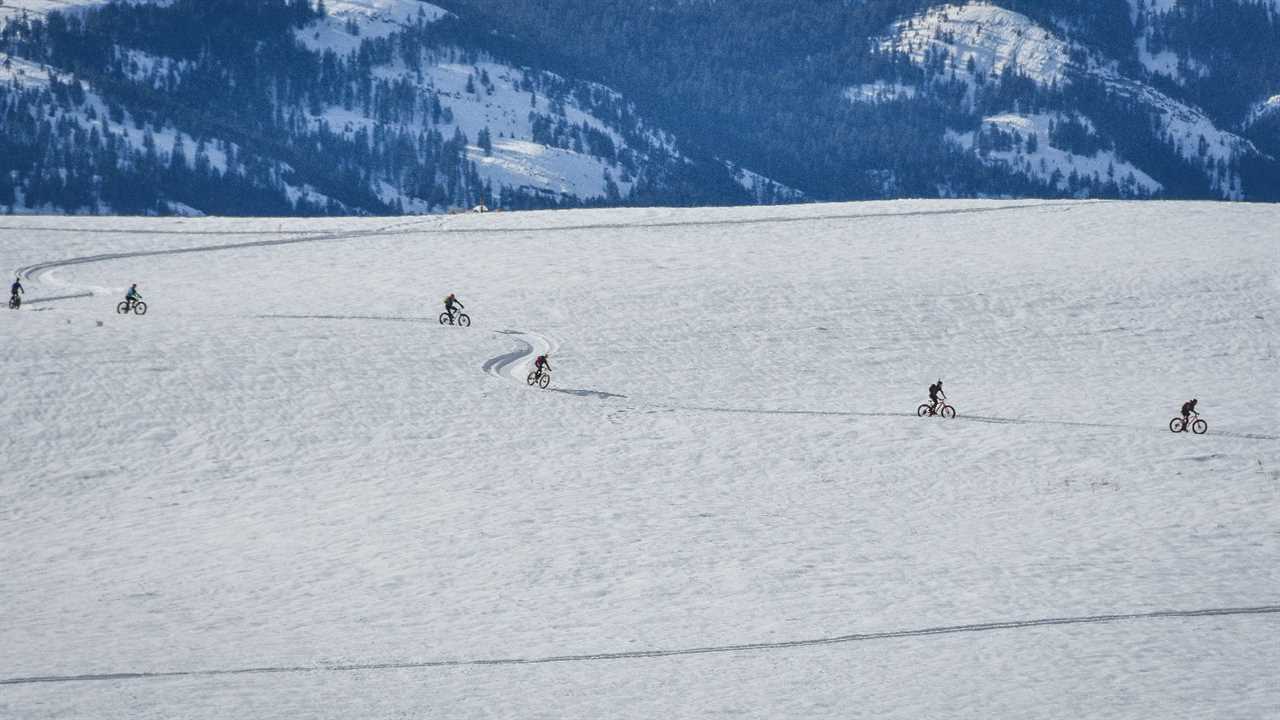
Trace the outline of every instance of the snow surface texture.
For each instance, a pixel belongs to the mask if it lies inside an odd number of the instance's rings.
[[[765,718],[1266,718],[1280,703],[1280,415],[1275,408],[1280,309],[1275,207],[1197,203],[905,202],[714,210],[622,210],[337,220],[0,218],[0,266],[25,269],[29,305],[0,315],[3,367],[0,503],[0,718],[688,717],[721,714]],[[1195,395],[1211,427],[1208,436],[1173,435],[1164,427],[1180,402]],[[941,376],[960,419],[914,418],[928,384]],[[439,327],[440,297],[455,290],[476,324],[469,329]],[[117,317],[112,306],[135,280],[151,308],[145,317]],[[524,385],[532,353],[551,350],[551,391]]]
[[[1072,44],[1024,15],[982,2],[938,6],[894,24],[881,42],[882,50],[902,52],[918,64],[926,65],[930,58],[945,54],[953,64],[956,78],[973,85],[980,74],[993,79],[1010,67],[1043,85],[1069,83],[1075,74],[1086,73],[1103,80],[1114,92],[1158,111],[1164,135],[1185,159],[1202,164],[1214,188],[1226,199],[1242,199],[1239,177],[1222,168],[1238,155],[1259,153],[1248,139],[1218,128],[1203,111],[1181,102],[1144,83],[1119,74],[1114,61],[1091,53],[1082,67],[1071,60]],[[853,88],[845,92],[851,100],[860,100],[866,96],[861,88]],[[972,58],[974,71],[967,70]],[[1032,177],[1048,177],[1037,172]]]

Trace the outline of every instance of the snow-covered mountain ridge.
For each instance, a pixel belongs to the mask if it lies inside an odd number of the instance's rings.
[[[1180,0],[1176,2],[1045,0],[842,2],[800,0],[782,5],[671,1],[634,5],[618,0],[448,0],[449,7],[474,11],[508,32],[589,61],[607,74],[610,84],[640,99],[658,98],[663,122],[681,135],[715,145],[720,156],[734,157],[723,145],[738,145],[760,157],[759,169],[821,198],[917,195],[1049,195],[1280,200],[1280,133],[1245,123],[1249,108],[1280,92],[1280,18],[1275,5],[1242,0]],[[957,144],[954,137],[993,131],[987,118],[1075,117],[1071,125],[1092,128],[1088,137],[1057,133],[1040,144],[1060,151],[1067,183],[1053,181],[1056,161],[1008,162]],[[1091,169],[1127,164],[1154,182],[1119,182]],[[586,37],[567,36],[556,29],[569,22],[591,30]],[[689,53],[689,45],[707,48],[705,53]]]
[[[1066,87],[1076,82],[1095,82],[1149,112],[1157,124],[1154,129],[1185,161],[1199,167],[1215,193],[1225,199],[1244,199],[1241,177],[1231,169],[1238,157],[1263,155],[1250,140],[1218,126],[1203,110],[1174,98],[1141,80],[1126,76],[1115,59],[1065,37],[1026,16],[995,4],[973,2],[937,6],[895,24],[881,43],[882,51],[900,53],[922,68],[939,68],[928,86],[941,87],[958,82],[968,87],[970,95],[982,84],[999,84],[1002,77],[1025,78],[1046,89]],[[1069,151],[1064,156],[1065,162],[1040,163],[1032,156],[1025,165],[1013,164],[1011,169],[1042,180],[1067,168],[1101,179],[1099,168],[1120,164],[1122,176],[1132,173],[1135,181],[1122,189],[1123,196],[1149,195],[1160,191],[1163,187],[1140,170],[1141,160],[1121,157],[1114,148],[1096,152],[1076,162]],[[1044,126],[1023,113],[1022,126],[1039,125],[1039,130],[1030,130],[1041,141],[1050,140]],[[984,162],[1008,163],[1006,158],[983,154]],[[983,125],[999,125],[987,117]],[[1086,117],[1092,133],[1095,125]],[[1061,154],[1066,149],[1052,148]]]
[[[796,0],[786,12],[769,4],[547,0],[335,0],[319,15],[314,0],[133,1],[117,5],[93,0],[15,0],[0,7],[0,54],[50,71],[50,83],[4,88],[5,153],[0,156],[0,207],[67,211],[166,212],[186,207],[214,213],[437,212],[480,205],[513,208],[633,204],[693,205],[914,196],[1040,196],[1280,200],[1280,125],[1270,100],[1280,94],[1280,9],[1248,0],[1111,1],[1043,0],[859,3]],[[77,104],[82,93],[95,96],[108,111],[105,123]]]
[[[30,105],[53,105],[47,116],[87,127],[101,120],[100,133],[115,133],[122,154],[155,157],[128,163],[194,164],[193,149],[212,147],[207,166],[218,173],[249,176],[251,164],[259,175],[251,183],[268,185],[279,202],[301,212],[436,212],[468,206],[517,207],[626,202],[631,197],[679,199],[681,176],[694,173],[715,177],[721,192],[736,193],[742,202],[767,202],[800,198],[797,192],[731,164],[688,156],[674,136],[645,121],[625,98],[607,87],[504,61],[489,52],[450,39],[454,34],[431,26],[454,17],[437,6],[412,0],[342,0],[326,4],[326,14],[297,22],[291,33],[308,56],[294,52],[296,68],[282,71],[316,87],[282,103],[273,90],[272,143],[244,142],[237,117],[227,134],[217,127],[195,127],[156,104],[172,98],[174,88],[201,74],[204,59],[176,57],[147,39],[131,47],[127,38],[110,50],[111,71],[99,73],[88,67],[68,68],[90,105],[70,105],[48,91],[49,73],[24,70],[31,65],[13,45],[6,54]],[[79,193],[87,201],[73,206],[56,185],[75,182],[65,178],[49,183],[41,177],[21,179],[0,203],[18,210],[65,210],[95,212],[127,210],[90,187]],[[345,193],[326,186],[336,173],[306,167],[325,157],[301,149],[311,144],[347,147],[362,190],[351,193],[352,176],[343,181]],[[202,206],[198,191],[184,190],[180,181],[159,189],[150,209],[161,211],[234,211],[228,206]],[[103,5],[92,0],[53,7],[38,0],[8,6],[10,23],[23,23],[21,10],[45,19],[53,10],[72,11],[73,23]],[[155,22],[144,6],[159,6],[181,20],[201,12],[181,3],[139,3],[138,22]],[[114,89],[119,82],[134,86],[134,101],[103,100],[102,87]],[[372,145],[388,156],[373,173],[360,148]],[[406,165],[403,155],[412,144],[416,158]],[[175,145],[188,156],[173,158]],[[247,161],[227,165],[226,156]],[[291,151],[279,154],[282,141]]]

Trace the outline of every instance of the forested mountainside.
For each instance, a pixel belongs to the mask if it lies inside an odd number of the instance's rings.
[[[1015,195],[1280,199],[1280,135],[1272,121],[1280,95],[1280,13],[1274,0],[1012,0],[943,3],[926,0],[757,0],[749,3],[679,0],[440,0],[545,49],[544,59],[611,83],[678,135],[726,157],[752,157],[759,171],[819,198],[974,195]]]
[[[1275,0],[1005,0],[943,3],[926,0],[646,0],[241,0],[5,0],[0,6],[0,208],[14,211],[259,214],[440,212],[479,205],[512,208],[639,204],[720,204],[897,197],[1014,196],[1280,200],[1280,4]]]
[[[0,207],[69,212],[279,214],[436,212],[479,205],[514,208],[636,203],[765,202],[796,199],[798,194],[740,167],[688,151],[611,88],[512,63],[497,43],[476,43],[487,32],[433,5],[407,0],[355,0],[313,4],[307,0],[174,0],[170,2],[87,3],[71,8],[10,0],[0,33]]]

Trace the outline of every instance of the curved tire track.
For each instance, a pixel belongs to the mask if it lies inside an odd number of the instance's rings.
[[[675,227],[701,227],[791,223],[840,220],[870,220],[882,218],[901,218],[994,213],[1049,208],[1071,208],[1089,204],[1094,201],[1050,201],[995,206],[878,213],[860,213],[852,212],[799,216],[781,216],[737,219],[619,223],[595,223],[527,228],[450,228],[444,226],[448,219],[442,216],[430,216],[435,227],[421,227],[425,222],[421,219],[363,231],[298,233],[286,238],[163,250],[109,253],[38,263],[18,268],[15,272],[23,278],[34,281],[44,272],[60,267],[132,258],[222,251],[312,242],[346,240],[410,234],[519,234],[632,228],[641,229],[659,229]],[[214,231],[206,232],[76,228],[40,227],[40,231],[89,233],[230,236],[245,234],[258,236],[280,234],[280,231]],[[29,226],[0,226],[0,231],[24,229]]]
[[[235,675],[392,670],[527,665],[667,658],[671,657],[771,651],[884,640],[1059,626],[1216,617],[1280,614],[1280,604],[1250,607],[1171,610],[1130,613],[1016,620],[861,633],[797,640],[664,649],[575,654],[535,657],[523,657],[301,666],[277,666],[162,672],[128,672],[0,678],[0,686],[63,683],[227,676]]]
[[[537,355],[555,353],[560,347],[559,340],[533,332],[514,330],[495,331],[498,335],[513,336],[520,347],[510,352],[490,359],[483,364],[482,368],[488,375],[524,384],[525,378],[524,367]]]
[[[125,259],[226,251],[314,242],[352,240],[415,232],[402,229],[405,223],[368,230],[333,233],[310,234],[271,240],[263,240],[235,243],[195,246],[183,248],[111,253],[76,257],[38,263],[18,268],[15,273],[25,279],[36,283],[42,274],[56,268]]]

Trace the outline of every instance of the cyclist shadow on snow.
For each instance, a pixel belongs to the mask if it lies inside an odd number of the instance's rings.
[[[579,397],[594,397],[602,400],[613,399],[627,399],[629,396],[597,390],[581,389],[559,388],[551,387],[548,391],[571,395]]]

